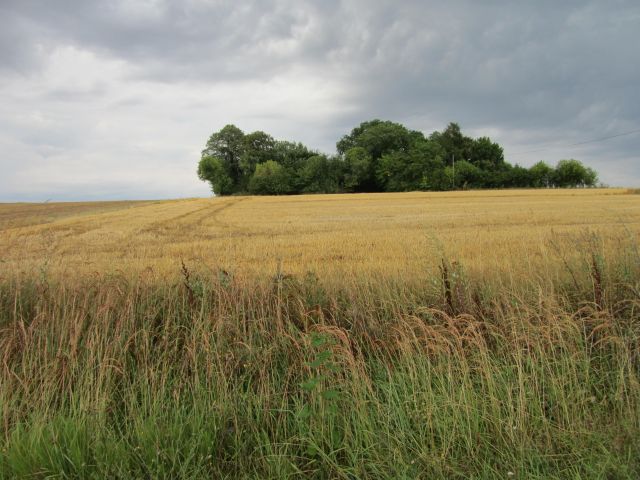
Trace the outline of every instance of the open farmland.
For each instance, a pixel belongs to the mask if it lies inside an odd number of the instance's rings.
[[[244,197],[90,204],[0,205],[0,478],[639,478],[640,467],[640,196],[628,191],[606,189]]]
[[[374,274],[421,279],[445,257],[460,262],[467,270],[481,275],[547,272],[562,263],[562,257],[573,257],[597,246],[584,243],[595,241],[606,244],[603,253],[610,255],[620,251],[620,242],[627,242],[640,232],[640,196],[627,194],[625,190],[520,190],[516,191],[293,196],[289,197],[233,197],[152,202],[121,202],[94,204],[0,205],[0,254],[4,275],[43,273],[71,279],[77,276],[118,272],[126,276],[145,274],[163,277],[180,275],[181,259],[190,268],[222,269],[239,274],[274,275],[278,270],[293,274],[316,273],[324,278],[352,274],[358,276]]]

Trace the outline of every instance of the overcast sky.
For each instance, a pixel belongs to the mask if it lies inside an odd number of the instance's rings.
[[[487,135],[504,146],[507,161],[528,166],[541,159],[553,163],[562,158],[576,158],[599,171],[602,182],[622,186],[640,186],[640,131],[599,142],[570,145],[640,129],[640,1],[537,0],[433,1],[332,0],[304,1],[144,0],[0,0],[0,201],[20,201],[170,198],[210,195],[209,188],[195,176],[199,155],[209,135],[231,122],[245,131],[264,130],[279,139],[297,140],[326,153],[334,153],[336,140],[362,121],[377,118],[393,120],[428,134],[455,120],[469,136]]]

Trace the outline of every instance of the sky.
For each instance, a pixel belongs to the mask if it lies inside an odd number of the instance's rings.
[[[504,147],[506,160],[526,167],[542,159],[552,164],[563,158],[576,158],[599,172],[601,182],[613,186],[640,186],[640,8],[639,0],[535,0],[436,1],[414,0],[249,0],[240,2],[220,0],[0,0],[0,201],[54,201],[201,197],[211,195],[208,185],[196,178],[197,163],[208,136],[231,122],[246,132],[263,129],[277,139],[300,141],[321,152],[334,153],[336,141],[361,122],[377,118],[398,122],[428,134],[456,121],[468,136],[488,135]]]

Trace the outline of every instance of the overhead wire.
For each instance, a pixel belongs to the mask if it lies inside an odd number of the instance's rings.
[[[636,129],[634,130],[625,132],[594,139],[579,142],[565,145],[561,146],[550,146],[531,150],[513,153],[509,156],[521,155],[530,153],[534,153],[554,149],[560,148],[564,148],[583,145],[593,143],[604,141],[615,138],[633,134],[640,132],[640,129]]]

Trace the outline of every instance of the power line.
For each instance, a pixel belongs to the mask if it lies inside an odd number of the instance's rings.
[[[556,148],[563,148],[582,145],[586,144],[599,142],[623,136],[629,135],[640,132],[640,129],[630,131],[621,133],[599,138],[579,142],[562,146],[552,146],[531,150],[514,153],[508,156],[512,156],[538,152],[550,150]]]
[[[613,135],[608,136],[597,139],[580,142],[572,144],[569,146],[574,146],[598,142],[614,138],[632,134],[640,132],[640,128],[635,130],[631,131]]]

